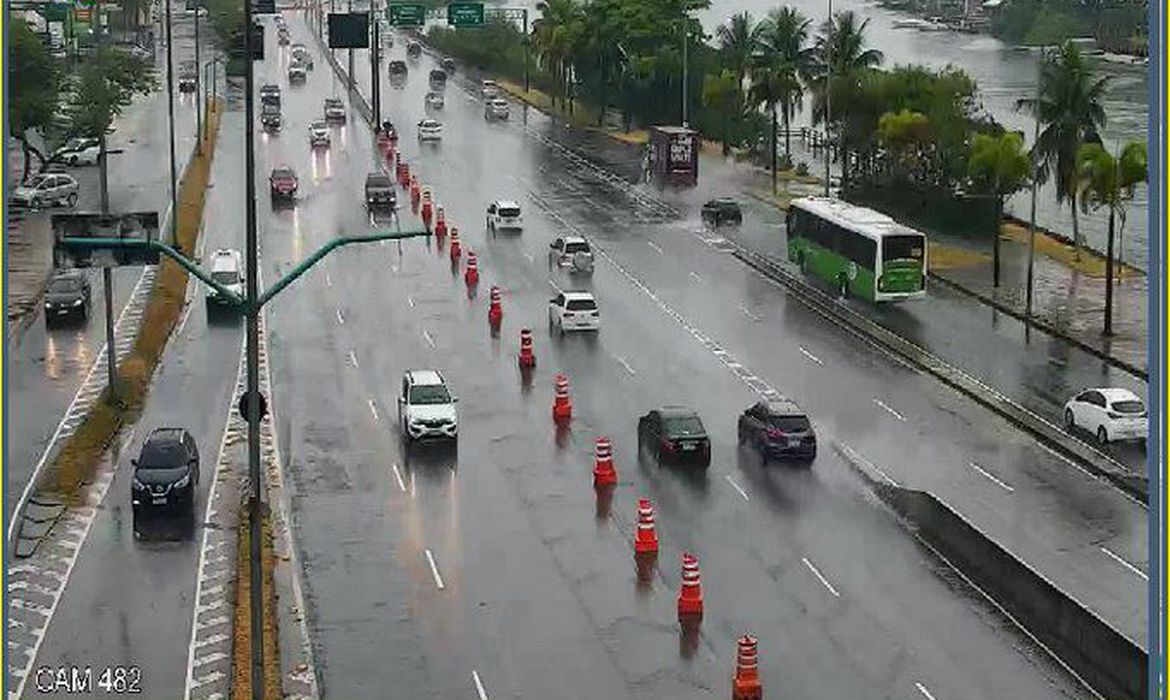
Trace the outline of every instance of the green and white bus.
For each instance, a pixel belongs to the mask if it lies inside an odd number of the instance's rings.
[[[927,266],[927,241],[923,233],[902,225],[883,213],[835,199],[812,197],[792,200],[787,215],[788,257],[806,273],[823,279],[844,296],[854,296],[876,302],[897,301],[924,297]]]

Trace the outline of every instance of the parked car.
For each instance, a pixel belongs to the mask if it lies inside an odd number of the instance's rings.
[[[299,184],[295,171],[290,166],[283,166],[272,170],[270,177],[270,194],[274,204],[280,201],[291,201],[295,199]]]
[[[15,205],[19,205],[37,209],[42,209],[48,206],[57,205],[76,206],[79,190],[78,182],[72,176],[62,173],[44,173],[33,177],[26,185],[14,187],[10,195],[10,202]]]
[[[326,98],[324,102],[324,116],[327,123],[345,123],[347,120],[347,114],[342,100],[338,98]]]
[[[243,297],[245,293],[244,286],[243,257],[239,251],[232,249],[218,249],[211,255],[211,278],[238,296]],[[229,298],[219,293],[215,288],[208,286],[206,292],[205,301],[210,315],[214,307],[229,304]]]
[[[88,319],[91,303],[91,287],[89,279],[82,271],[68,270],[55,275],[46,289],[44,297],[45,324],[50,326],[63,319]]]
[[[811,462],[817,455],[817,440],[815,432],[806,414],[793,402],[787,399],[762,400],[748,408],[739,417],[737,427],[739,443],[757,450],[766,463],[770,459],[794,458]]]
[[[428,118],[421,120],[418,124],[418,141],[439,141],[442,137],[442,124],[437,120]]]
[[[100,145],[97,138],[75,138],[69,140],[66,144],[54,151],[50,159],[50,162],[65,163],[71,166],[86,165],[95,165],[99,162],[100,152]]]
[[[485,102],[484,115],[485,120],[489,121],[496,120],[508,120],[510,116],[509,104],[506,100],[499,98],[490,98]]]
[[[666,406],[647,413],[639,419],[638,428],[639,454],[651,454],[659,464],[667,462],[680,463],[691,463],[704,468],[709,467],[711,456],[710,439],[698,414],[693,410],[679,406]]]
[[[549,263],[558,267],[569,267],[572,272],[592,272],[594,264],[594,256],[587,241],[583,237],[573,236],[563,236],[556,239],[550,244],[549,257]]]
[[[456,440],[458,435],[457,398],[452,396],[443,377],[436,369],[409,370],[404,373],[398,403],[399,421],[403,436],[409,441],[431,438]]]
[[[315,121],[310,124],[309,131],[309,137],[311,148],[319,148],[317,147],[329,148],[331,144],[331,140],[329,128],[325,121]]]
[[[1114,441],[1134,440],[1144,444],[1148,436],[1149,428],[1148,412],[1142,399],[1130,390],[1121,388],[1096,388],[1083,391],[1068,401],[1064,408],[1064,420],[1066,428],[1071,432],[1079,428],[1093,434],[1101,445]]]
[[[520,230],[523,225],[520,204],[510,200],[497,200],[487,207],[486,227],[493,232],[508,229]]]
[[[394,211],[397,206],[397,197],[394,184],[390,177],[380,172],[368,174],[365,184],[365,199],[367,207],[371,211],[387,209]]]
[[[557,330],[563,336],[566,332],[577,331],[587,331],[598,332],[600,328],[600,314],[595,298],[591,293],[583,291],[563,291],[549,301],[549,322],[550,330]]]
[[[134,468],[131,489],[132,510],[135,526],[141,517],[155,513],[177,511],[188,517],[193,516],[200,477],[200,457],[194,439],[186,429],[174,427],[166,427],[153,430],[144,443],[137,458],[131,460]]]
[[[742,212],[739,204],[730,198],[718,198],[706,202],[701,208],[701,218],[712,225],[717,226],[726,223],[742,224]]]

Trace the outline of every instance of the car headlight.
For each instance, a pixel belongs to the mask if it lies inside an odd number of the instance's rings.
[[[78,307],[82,305],[83,303],[83,299],[77,299],[70,305],[73,307]]]
[[[190,483],[190,473],[181,478],[173,484],[173,488],[177,488],[179,489],[187,487]]]
[[[135,477],[132,477],[132,490],[147,490],[147,486]]]

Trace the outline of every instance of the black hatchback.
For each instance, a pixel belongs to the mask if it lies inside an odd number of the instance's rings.
[[[193,515],[200,476],[200,458],[194,439],[185,429],[169,427],[154,429],[146,440],[137,459],[133,459],[132,499],[133,513],[136,520],[148,514],[178,511],[187,516]]]
[[[80,271],[73,270],[60,273],[54,277],[46,290],[44,298],[45,325],[51,325],[62,319],[72,318],[87,319],[90,310],[91,298],[91,287],[88,277]]]
[[[718,198],[709,201],[702,206],[701,215],[703,220],[717,226],[727,223],[742,224],[742,212],[740,206],[736,201],[726,198]]]
[[[639,452],[652,454],[658,462],[689,463],[705,468],[709,466],[711,456],[710,439],[698,414],[691,409],[675,406],[668,406],[650,412],[640,418],[638,426]]]
[[[811,462],[817,455],[817,441],[815,432],[805,413],[787,398],[768,401],[761,401],[745,410],[738,420],[738,436],[740,444],[745,444],[759,451],[763,460],[790,458]]]

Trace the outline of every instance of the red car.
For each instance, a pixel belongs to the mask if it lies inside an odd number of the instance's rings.
[[[291,167],[286,167],[275,168],[270,175],[270,192],[272,200],[291,200],[295,199],[298,187],[298,179]]]

